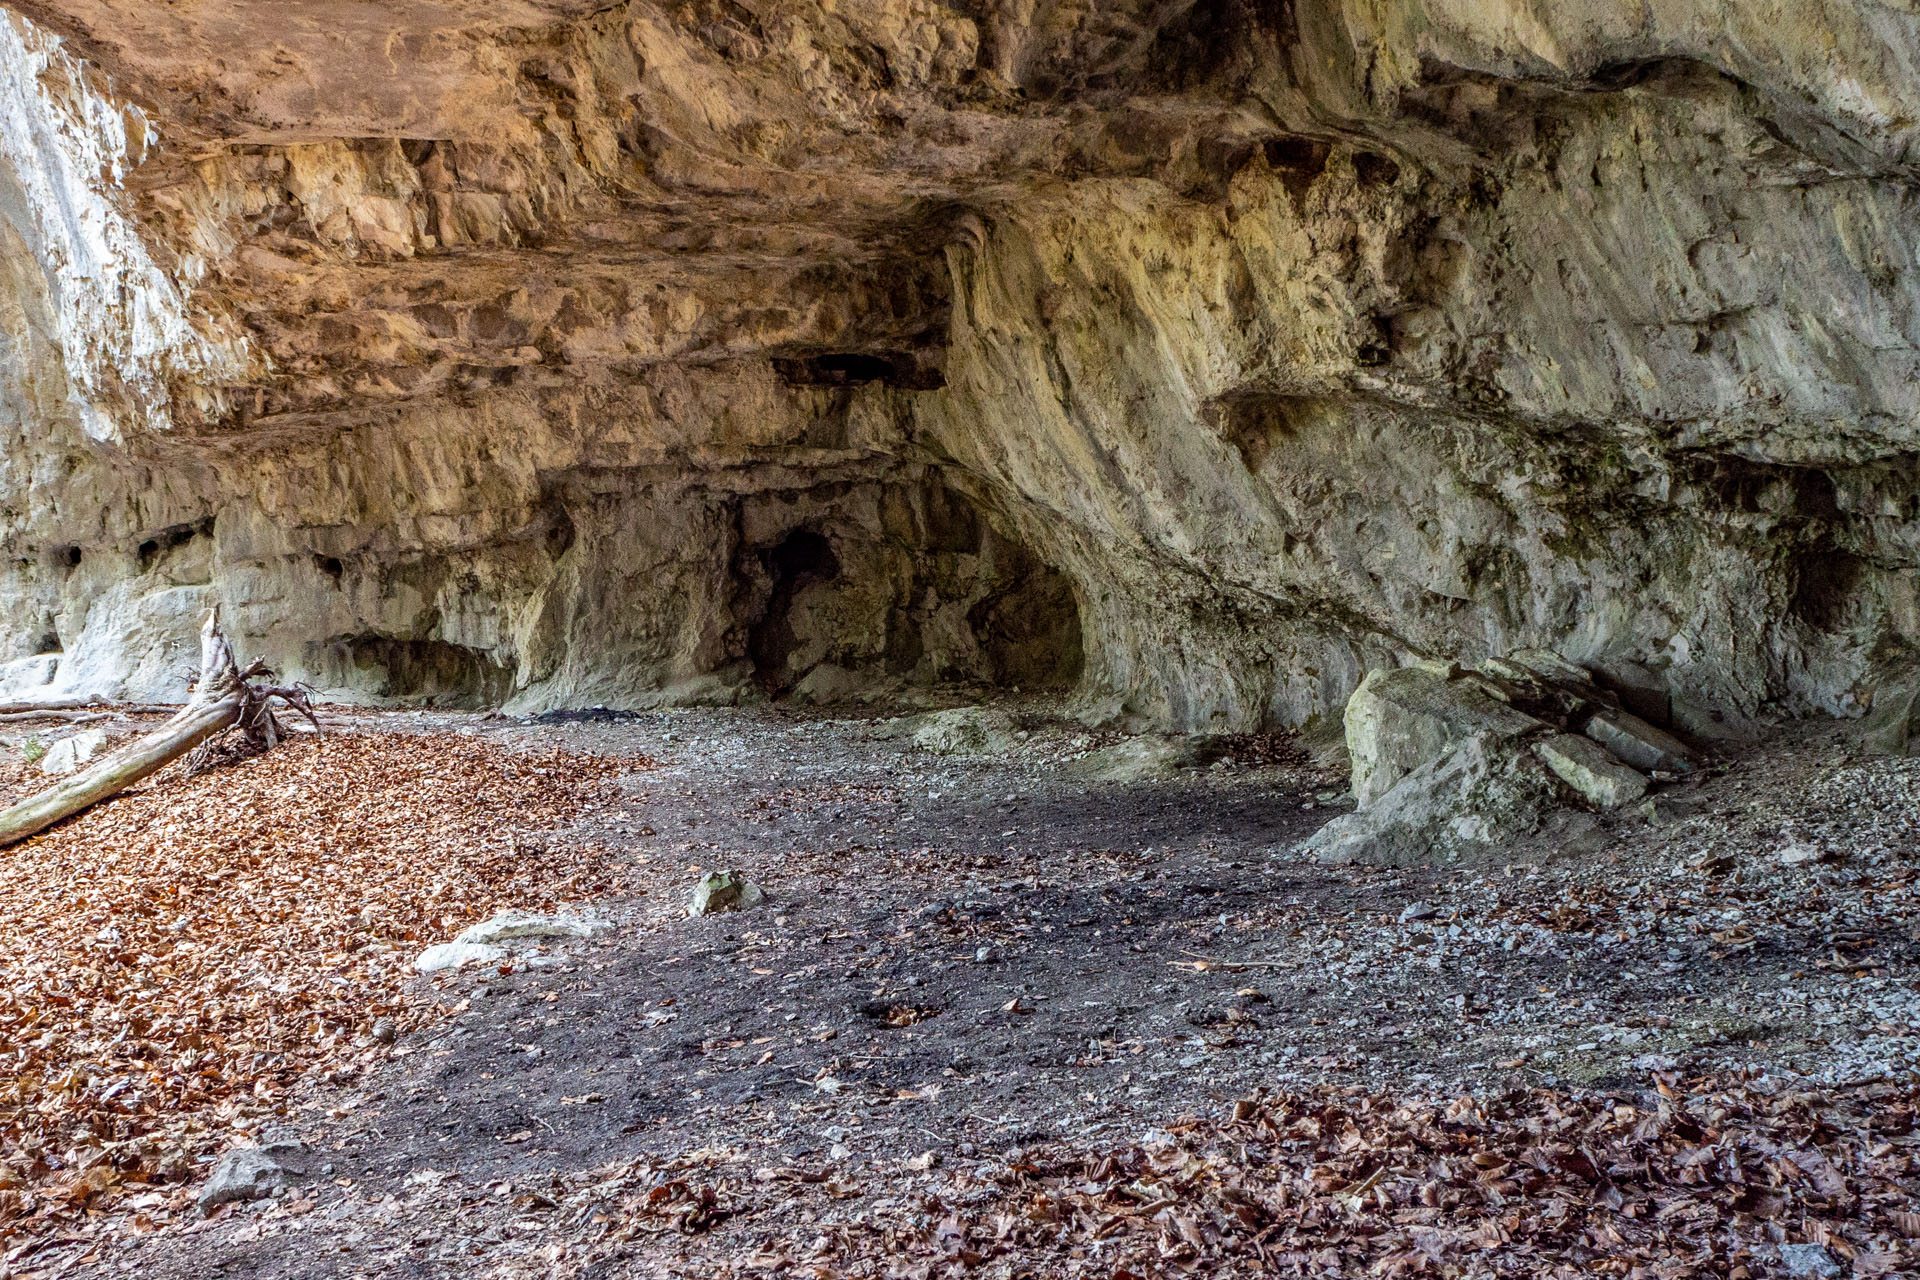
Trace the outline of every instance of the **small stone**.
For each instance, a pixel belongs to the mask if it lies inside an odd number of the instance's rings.
[[[397,1040],[397,1030],[395,1024],[391,1018],[382,1017],[375,1020],[371,1029],[372,1038],[381,1044],[392,1045]]]
[[[1795,1280],[1831,1280],[1844,1274],[1841,1266],[1824,1246],[1814,1243],[1782,1244],[1778,1247],[1779,1259],[1785,1274]]]
[[[1784,866],[1803,866],[1828,860],[1829,855],[1819,847],[1805,843],[1795,843],[1789,845],[1778,854],[1777,861]]]
[[[1609,810],[1630,804],[1645,795],[1648,784],[1646,777],[1627,766],[1591,739],[1565,734],[1558,734],[1534,745],[1535,754],[1563,781],[1596,807]]]
[[[1398,918],[1400,923],[1407,923],[1415,921],[1430,919],[1437,914],[1436,908],[1423,901],[1416,901],[1403,909]]]
[[[514,939],[563,937],[570,938],[586,938],[609,927],[605,922],[561,914],[548,915],[509,909],[499,913],[484,922],[471,926],[456,936],[455,943],[490,945]]]
[[[414,968],[419,972],[427,973],[460,968],[473,963],[492,964],[504,959],[508,954],[504,948],[492,945],[456,942],[429,947],[416,959]]]
[[[265,1142],[262,1146],[233,1149],[223,1155],[197,1198],[197,1206],[204,1217],[229,1202],[261,1200],[282,1193],[307,1179],[307,1152],[303,1144],[289,1137],[281,1136]]]
[[[727,911],[750,909],[766,901],[766,894],[755,884],[735,871],[716,871],[705,876],[695,888],[688,910],[689,917],[700,917]]]

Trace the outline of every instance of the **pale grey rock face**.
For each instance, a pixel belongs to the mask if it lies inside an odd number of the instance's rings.
[[[1375,804],[1409,774],[1446,754],[1453,746],[1470,738],[1501,742],[1548,731],[1545,723],[1494,698],[1479,683],[1427,666],[1371,672],[1349,700],[1345,713],[1347,746],[1353,769],[1353,793],[1362,810]]]
[[[47,697],[60,662],[60,655],[56,653],[35,655],[0,663],[0,700],[25,700]]]
[[[1126,724],[1197,732],[1332,720],[1370,669],[1555,650],[1635,696],[1627,710],[1703,737],[1751,733],[1773,715],[1861,714],[1908,680],[1920,631],[1920,237],[1908,174],[1920,116],[1920,23],[1889,4],[1298,0],[1294,5],[864,1],[839,5],[398,0],[374,18],[337,0],[285,0],[271,42],[239,1],[5,0],[0,87],[0,661],[59,651],[52,690],[144,698],[180,697],[194,615],[217,599],[244,650],[339,697],[525,709],[794,695],[823,702],[951,680],[1010,687],[1070,686]]]

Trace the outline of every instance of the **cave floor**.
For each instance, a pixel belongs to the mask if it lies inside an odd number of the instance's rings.
[[[350,723],[658,759],[566,838],[607,843],[628,860],[630,895],[596,904],[618,927],[494,970],[411,980],[445,1012],[346,1085],[313,1084],[288,1121],[331,1166],[314,1188],[151,1232],[126,1231],[14,1261],[21,1274],[271,1277],[728,1274],[1117,1274],[1111,1224],[1034,1242],[1003,1223],[997,1249],[973,1250],[951,1212],[1041,1173],[1034,1154],[1129,1150],[1232,1124],[1236,1100],[1359,1089],[1404,1098],[1603,1096],[1645,1106],[1711,1089],[1801,1090],[1881,1114],[1896,1143],[1846,1174],[1891,1205],[1918,1192],[1909,1106],[1920,1046],[1913,838],[1920,827],[1920,762],[1857,760],[1833,730],[1797,729],[1687,788],[1654,819],[1623,815],[1565,857],[1460,870],[1316,866],[1291,848],[1336,811],[1339,782],[1308,764],[1220,765],[1127,782],[1091,780],[1082,730],[1034,712],[1023,734],[998,754],[933,755],[865,720],[814,719],[764,710],[671,710],[620,723],[556,724],[429,714],[350,715]],[[768,890],[767,906],[690,920],[684,904],[701,872],[737,868]],[[1866,1274],[1914,1260],[1882,1218],[1832,1245]],[[1156,1255],[1171,1269],[1219,1269],[1173,1234]],[[1030,1187],[1008,1220],[1035,1221]]]

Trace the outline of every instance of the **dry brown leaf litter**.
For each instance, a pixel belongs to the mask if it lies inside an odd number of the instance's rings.
[[[1426,1100],[1329,1088],[1245,1100],[1219,1120],[1184,1122],[1140,1145],[1097,1151],[1052,1143],[950,1173],[929,1153],[863,1179],[795,1168],[754,1170],[709,1157],[609,1169],[545,1200],[559,1221],[592,1224],[562,1255],[592,1274],[625,1264],[622,1274],[777,1275],[935,1280],[940,1277],[1083,1276],[1106,1280],[1177,1275],[1622,1277],[1653,1280],[1780,1275],[1779,1244],[1819,1244],[1845,1275],[1913,1275],[1920,1232],[1920,1089],[1889,1084],[1821,1094],[1730,1078],[1658,1082],[1656,1091],[1618,1093],[1527,1090],[1487,1099]]]
[[[433,1015],[402,992],[417,952],[504,907],[539,909],[609,891],[617,873],[604,848],[542,839],[596,802],[613,777],[647,762],[563,753],[519,753],[463,737],[379,733],[300,738],[266,755],[190,779],[177,766],[146,786],[0,856],[0,1240],[66,1223],[123,1192],[194,1177],[197,1157],[222,1144],[226,1130],[274,1113],[303,1072],[345,1068],[367,1053],[372,1022],[386,1016],[402,1031]],[[0,785],[20,792],[44,781],[19,769]]]

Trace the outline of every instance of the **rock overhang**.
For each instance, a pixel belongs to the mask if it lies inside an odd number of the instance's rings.
[[[242,641],[340,690],[413,696],[468,670],[486,701],[638,700],[751,671],[756,543],[738,531],[754,504],[804,507],[818,537],[890,540],[902,564],[931,551],[925,520],[873,524],[874,493],[958,493],[999,541],[1063,580],[1077,623],[1046,628],[1089,701],[1172,727],[1235,727],[1332,715],[1370,667],[1545,646],[1638,678],[1695,731],[1745,732],[1770,713],[1857,713],[1902,672],[1912,645],[1914,314],[1904,173],[1913,33],[1899,16],[1824,5],[1784,20],[1747,5],[1593,6],[1559,17],[1508,4],[967,5],[298,3],[277,7],[271,39],[242,4],[39,0],[12,5],[16,30],[71,73],[34,79],[72,188],[121,231],[126,313],[67,289],[43,236],[10,248],[10,651],[24,658],[55,638],[69,679],[160,681],[173,617],[218,597],[252,628]],[[965,646],[938,607],[919,611],[918,645]],[[42,180],[56,168],[16,141],[7,158]],[[49,324],[120,344],[46,343]],[[151,558],[138,549],[184,527],[189,543]],[[108,150],[117,172],[68,163]]]

